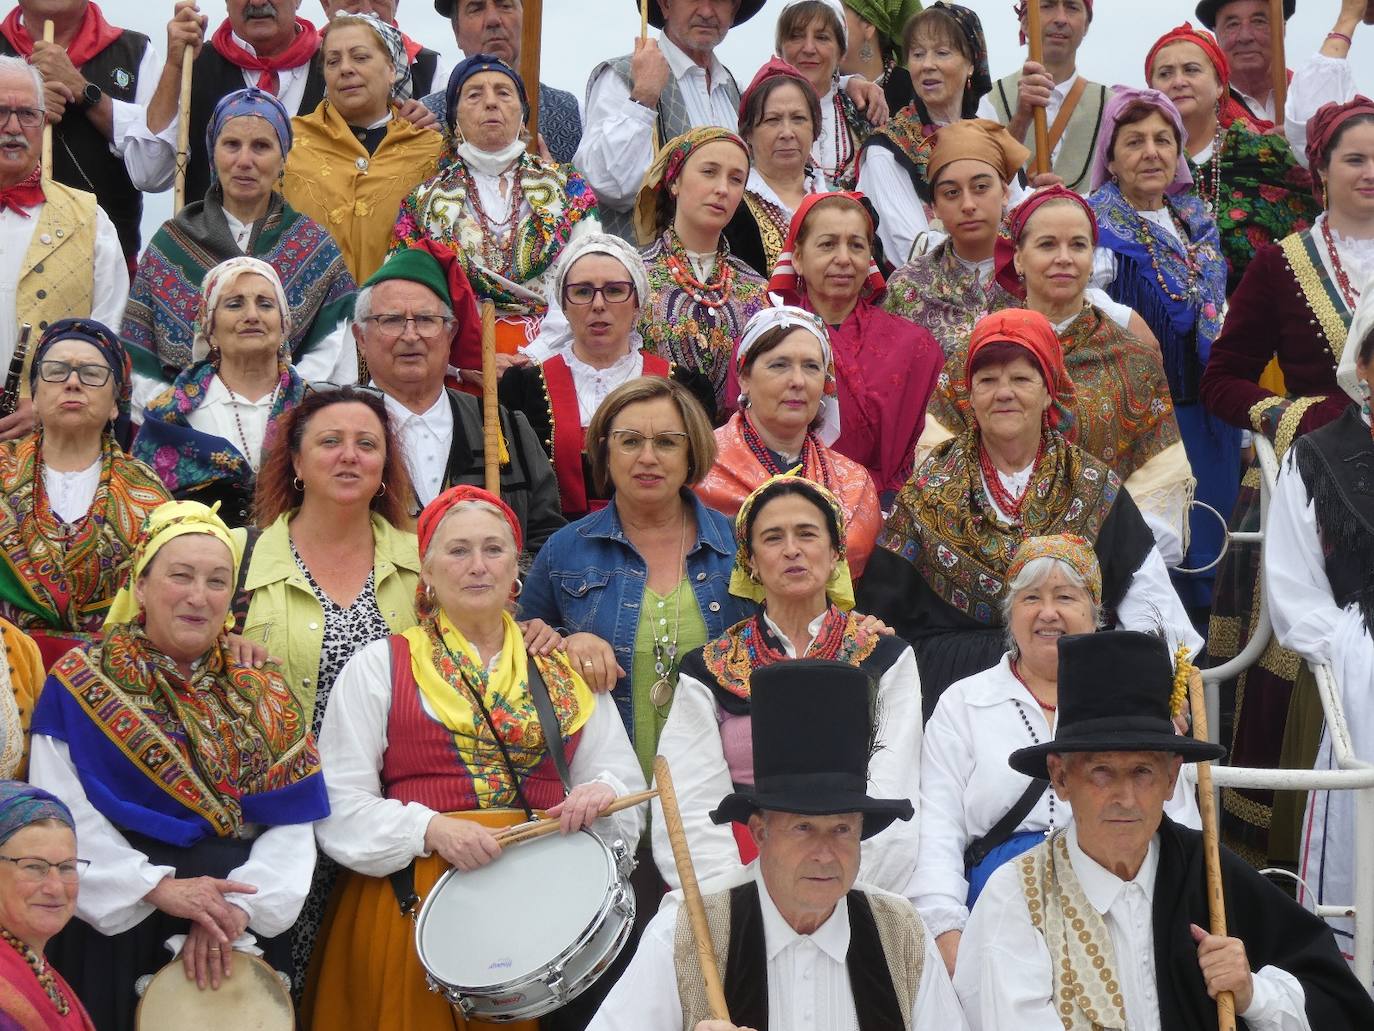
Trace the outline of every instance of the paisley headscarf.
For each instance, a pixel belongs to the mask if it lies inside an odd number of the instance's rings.
[[[1010,585],[1028,564],[1040,558],[1050,558],[1064,563],[1072,568],[1083,580],[1095,604],[1100,605],[1102,601],[1102,578],[1100,565],[1092,545],[1081,535],[1065,533],[1027,538],[1014,552],[1005,577],[1005,582]]]
[[[406,100],[412,97],[411,64],[405,44],[404,36],[396,26],[389,24],[372,14],[338,11],[330,23],[331,29],[347,25],[362,25],[373,31],[393,66],[394,72],[390,93],[392,100]]]
[[[214,312],[225,291],[244,274],[256,274],[266,279],[273,288],[282,322],[281,333],[283,347],[287,347],[291,331],[290,308],[279,276],[271,264],[253,257],[237,256],[224,261],[209,270],[203,279],[201,301],[196,321],[192,349],[192,361],[197,362],[208,356],[211,346],[210,335]]]
[[[280,100],[271,94],[256,87],[249,87],[226,94],[216,105],[206,129],[207,153],[211,155],[211,181],[218,179],[213,159],[216,143],[227,122],[234,118],[246,116],[258,117],[266,120],[273,129],[278,140],[284,161],[289,152],[293,141],[290,115]]]

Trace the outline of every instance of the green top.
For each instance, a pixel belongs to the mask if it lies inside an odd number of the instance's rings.
[[[652,767],[658,743],[672,703],[665,705],[661,711],[652,702],[650,692],[659,675],[655,668],[654,637],[657,633],[666,666],[668,649],[676,641],[675,659],[671,668],[665,670],[674,691],[677,685],[677,664],[686,653],[708,643],[708,631],[690,581],[684,578],[669,595],[661,596],[645,586],[640,619],[635,637],[631,675],[632,710],[634,715],[633,743],[647,783],[652,783]]]

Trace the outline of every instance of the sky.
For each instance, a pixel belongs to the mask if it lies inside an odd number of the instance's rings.
[[[584,96],[588,74],[599,61],[629,52],[640,27],[637,0],[544,0],[541,78],[547,84]],[[1143,85],[1143,59],[1153,40],[1186,19],[1195,22],[1192,0],[1097,0],[1094,20],[1079,55],[1078,70],[1094,81]],[[768,0],[760,14],[731,31],[717,53],[743,87],[772,52],[774,25],[785,0]],[[995,79],[1011,71],[1024,59],[1011,0],[964,0],[979,14],[988,38],[991,71]],[[1288,23],[1287,64],[1294,68],[1315,51],[1335,22],[1339,0],[1304,0],[1297,15]],[[165,27],[173,8],[172,0],[98,0],[110,22],[148,34],[160,53],[166,51]],[[430,0],[400,0],[397,21],[408,34],[455,62],[459,55],[448,21],[434,10]],[[1357,81],[1363,93],[1374,96],[1374,27],[1359,28],[1353,52]],[[144,241],[171,213],[170,192],[145,198]],[[224,0],[200,0],[200,9],[209,16],[211,32],[224,17]],[[323,18],[319,0],[301,0],[300,15],[318,24]]]

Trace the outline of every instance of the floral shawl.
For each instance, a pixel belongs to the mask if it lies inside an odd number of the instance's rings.
[[[247,822],[267,826],[313,822],[329,814],[319,757],[306,718],[279,672],[233,664],[220,643],[210,648],[186,681],[173,661],[155,648],[137,623],[108,626],[104,640],[68,653],[53,667],[34,716],[32,731],[67,743],[87,798],[116,827],[141,833],[173,846],[187,847],[207,837],[235,836]]]
[[[595,194],[584,178],[569,165],[550,164],[526,153],[519,156],[518,185],[528,209],[520,216],[511,251],[499,269],[483,265],[484,230],[467,198],[471,177],[463,160],[451,153],[440,160],[438,174],[416,188],[403,202],[394,229],[390,254],[428,238],[442,242],[462,257],[464,271],[479,300],[491,299],[502,314],[543,316],[547,309],[546,301],[532,299],[528,294],[544,295],[543,279],[550,276],[577,223],[599,217]]]
[[[1144,345],[1090,304],[1060,334],[1066,368],[1075,390],[1070,407],[1076,419],[1066,437],[1125,481],[1148,461],[1181,439],[1159,353],[1154,347]],[[957,434],[974,425],[966,382],[967,346],[956,350],[947,360],[929,411],[947,429]]]
[[[932,152],[931,138],[938,127],[923,123],[924,110],[914,101],[892,116],[886,124],[872,133],[864,143],[864,147],[879,146],[892,152],[897,161],[911,176],[913,185],[925,178],[929,159]]]
[[[955,252],[952,240],[947,238],[928,253],[914,258],[895,272],[889,279],[883,305],[886,310],[925,327],[932,333],[947,358],[966,346],[974,326],[984,315],[1009,307],[1017,306],[1021,303],[990,274],[985,282],[979,283],[976,270],[960,262]]]
[[[172,495],[183,499],[212,483],[232,480],[251,493],[256,473],[234,442],[193,429],[188,417],[201,406],[217,371],[208,358],[183,371],[170,388],[146,405],[143,423],[132,447],[132,455],[153,468]],[[272,446],[278,416],[300,403],[306,387],[292,365],[282,362],[275,401],[270,413],[263,446],[264,457]]]
[[[59,522],[49,505],[42,473],[42,431],[0,446],[0,614],[24,631],[78,636],[99,634],[107,610],[126,573],[126,567],[147,513],[169,499],[166,489],[150,468],[123,453],[108,432],[104,439],[99,483],[88,515],[67,526]]]

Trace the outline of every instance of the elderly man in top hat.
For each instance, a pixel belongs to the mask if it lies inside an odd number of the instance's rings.
[[[1049,779],[1058,795],[1072,804],[1074,822],[992,875],[965,928],[954,983],[974,1031],[1075,1031],[1097,1027],[1144,1031],[1200,1031],[1217,1027],[1216,995],[1232,991],[1236,1011],[1249,1031],[1318,1031],[1374,1027],[1374,1003],[1347,967],[1325,922],[1305,910],[1228,850],[1220,855],[1230,937],[1210,935],[1201,833],[1177,826],[1161,813],[1185,761],[1212,760],[1225,754],[1219,745],[1177,735],[1169,717],[1173,671],[1167,644],[1153,634],[1115,631],[1064,637],[1059,640],[1059,711],[1054,740],[1012,752],[1008,762],[1025,775]]]
[[[731,1031],[743,1029],[799,1031],[960,1030],[966,1026],[940,956],[919,917],[905,898],[855,884],[861,841],[914,814],[910,800],[867,797],[868,762],[875,743],[874,687],[868,673],[840,662],[796,659],[756,669],[750,683],[755,787],[727,795],[710,817],[717,823],[744,822],[758,847],[759,858],[743,871],[703,887],[705,909],[731,1021],[712,1020],[687,914],[671,894],[647,928],[629,968],[604,1002],[588,1031]]]

